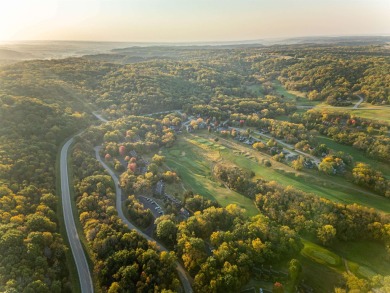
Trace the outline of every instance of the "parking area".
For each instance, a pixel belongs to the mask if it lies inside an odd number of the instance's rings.
[[[147,197],[143,196],[139,196],[139,201],[143,204],[146,209],[150,209],[154,217],[157,218],[162,215],[164,214],[164,212],[160,205],[152,198]]]

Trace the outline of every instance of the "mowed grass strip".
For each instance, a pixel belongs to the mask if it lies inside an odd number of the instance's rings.
[[[324,265],[342,268],[343,264],[341,257],[334,253],[312,242],[302,239],[302,241],[304,245],[304,247],[301,252],[302,255]]]

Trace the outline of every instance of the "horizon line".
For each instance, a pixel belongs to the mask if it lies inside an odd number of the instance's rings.
[[[269,37],[254,39],[227,40],[204,41],[200,40],[192,41],[133,41],[101,40],[88,40],[66,39],[36,39],[4,40],[0,40],[0,44],[7,43],[34,42],[73,42],[96,43],[114,43],[153,44],[196,44],[221,43],[219,44],[228,43],[237,43],[235,44],[265,41],[274,41],[278,40],[281,41],[286,40],[303,39],[322,38],[326,39],[327,38],[344,38],[351,37],[355,38],[364,37],[390,37],[390,33],[385,33],[383,34],[363,34],[333,35],[308,35],[302,36],[280,37]]]

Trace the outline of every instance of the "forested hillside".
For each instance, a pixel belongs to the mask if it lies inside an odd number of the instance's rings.
[[[363,292],[386,290],[389,282],[390,221],[389,217],[390,159],[389,121],[390,85],[389,49],[385,46],[277,45],[268,47],[256,46],[126,48],[109,53],[75,58],[24,61],[0,66],[0,292],[69,292],[77,289],[68,270],[72,265],[63,231],[56,162],[62,144],[71,136],[85,130],[72,147],[70,163],[75,218],[92,267],[96,289],[101,292],[182,292],[177,264],[182,265],[195,292],[237,292],[243,289],[262,287],[280,292],[338,291],[359,289]],[[119,199],[128,220],[168,249],[164,251],[124,224],[117,212],[115,185],[95,156],[94,147],[118,178],[123,197]],[[111,122],[102,124],[91,114],[96,111]],[[317,279],[321,272],[326,277]]]

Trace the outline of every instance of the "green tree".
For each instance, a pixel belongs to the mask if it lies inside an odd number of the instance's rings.
[[[156,234],[158,238],[171,247],[176,243],[176,239],[177,229],[176,224],[171,220],[166,220],[160,221],[157,225],[156,230]]]
[[[303,156],[299,156],[296,160],[292,161],[292,167],[296,170],[302,170],[304,165],[303,166],[304,162],[304,158]]]
[[[330,245],[334,240],[336,236],[336,229],[331,225],[325,225],[318,228],[317,233],[317,237],[321,242],[324,245]]]

